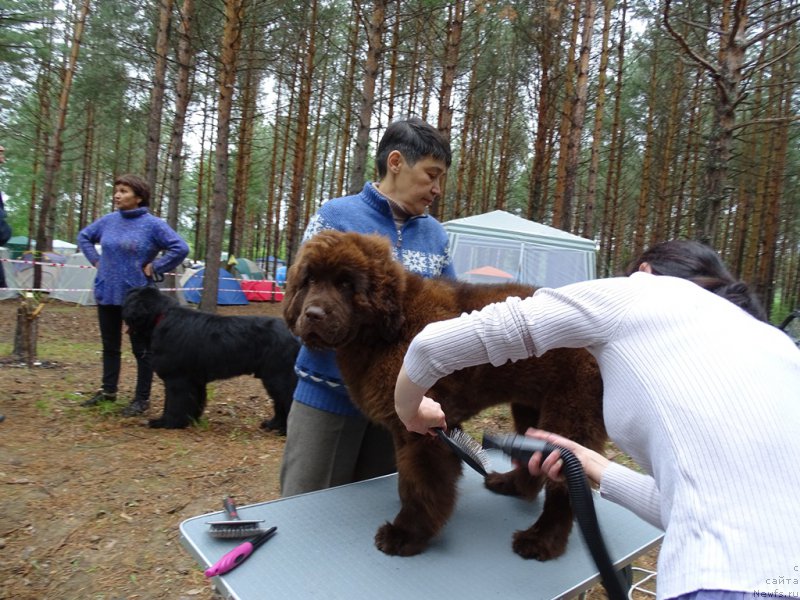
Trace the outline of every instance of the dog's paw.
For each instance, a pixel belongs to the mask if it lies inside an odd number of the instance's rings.
[[[375,543],[379,550],[389,555],[406,556],[412,556],[420,553],[428,546],[429,538],[423,539],[409,531],[405,530],[387,522],[379,528],[375,536]]]
[[[286,422],[278,422],[278,420],[274,418],[271,419],[265,419],[261,422],[260,427],[262,430],[269,431],[277,431],[281,435],[286,436]]]
[[[521,494],[517,484],[517,478],[514,471],[510,471],[505,473],[492,472],[487,475],[484,480],[485,487],[491,491],[498,494],[513,496],[518,496]]]
[[[545,482],[544,478],[531,476],[526,469],[516,469],[505,473],[498,473],[494,472],[490,473],[485,477],[484,484],[486,488],[495,493],[504,495],[521,497],[532,500],[536,498],[540,492]]]
[[[524,558],[545,561],[561,556],[565,552],[571,527],[566,529],[557,524],[550,527],[541,527],[538,522],[529,529],[515,532],[512,545],[514,552]]]

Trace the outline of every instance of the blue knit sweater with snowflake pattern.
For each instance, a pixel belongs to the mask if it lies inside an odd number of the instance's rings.
[[[391,241],[395,258],[402,263],[406,270],[428,277],[444,276],[454,278],[455,274],[448,252],[448,237],[446,231],[436,219],[428,215],[411,217],[399,229],[395,224],[388,200],[375,187],[372,183],[368,182],[360,193],[327,201],[312,218],[307,226],[303,242],[325,229],[382,235]],[[294,367],[298,377],[294,400],[318,409],[345,416],[354,416],[362,414],[351,402],[336,363],[334,351],[315,351],[302,346]]]

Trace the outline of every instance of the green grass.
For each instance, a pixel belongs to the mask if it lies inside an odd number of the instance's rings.
[[[56,362],[68,362],[93,361],[97,360],[100,353],[100,341],[91,343],[83,342],[75,342],[63,339],[45,341],[39,340],[37,344],[37,360],[44,360]],[[13,349],[13,343],[0,343],[0,356],[10,356]]]

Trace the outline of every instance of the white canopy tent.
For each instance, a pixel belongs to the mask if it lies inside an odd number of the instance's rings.
[[[56,290],[50,294],[50,298],[57,299],[82,305],[96,305],[93,290],[96,270],[82,253],[76,253],[69,256],[64,266],[60,270],[55,285]]]
[[[487,266],[507,272],[513,276],[512,280],[540,287],[556,287],[596,277],[596,245],[594,241],[571,234],[552,227],[531,221],[500,210],[487,213],[453,220],[443,223],[450,237],[450,252],[458,279],[473,280],[469,272]]]

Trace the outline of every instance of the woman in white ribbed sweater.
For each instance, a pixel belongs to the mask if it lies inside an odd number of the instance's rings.
[[[659,557],[658,597],[718,600],[756,593],[800,597],[800,361],[800,351],[784,333],[764,322],[762,311],[743,283],[734,281],[714,251],[696,242],[674,241],[655,246],[632,265],[629,276],[578,283],[556,289],[542,289],[527,299],[513,298],[471,314],[429,325],[414,339],[396,384],[396,411],[409,430],[423,434],[446,424],[440,405],[423,395],[438,379],[458,369],[484,363],[499,365],[562,347],[586,347],[597,359],[604,381],[604,420],[611,439],[647,473],[636,473],[566,439],[541,431],[528,432],[574,451],[603,496],[626,507],[666,532]],[[529,463],[530,472],[560,478],[560,459],[554,452],[542,465],[538,452]]]

